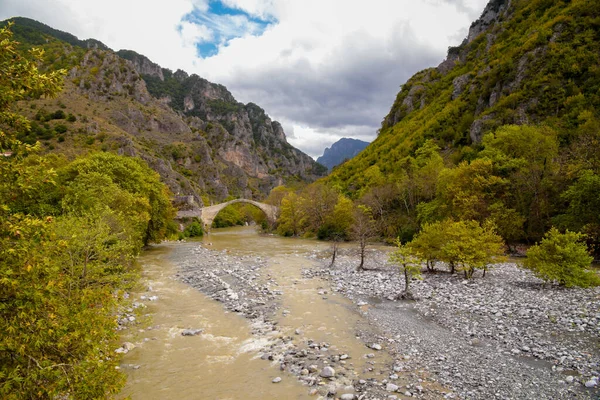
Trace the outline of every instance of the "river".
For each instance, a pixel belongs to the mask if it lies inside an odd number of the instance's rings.
[[[136,399],[298,399],[310,398],[310,389],[289,372],[280,370],[280,364],[259,358],[267,344],[264,336],[254,334],[249,320],[233,312],[227,311],[222,304],[175,278],[179,265],[193,256],[193,249],[201,246],[227,256],[240,256],[266,260],[265,266],[259,270],[260,280],[271,282],[280,294],[278,310],[273,316],[280,337],[289,337],[299,349],[309,349],[310,343],[326,343],[326,348],[321,347],[323,354],[344,354],[348,361],[342,361],[344,378],[349,386],[359,375],[363,378],[383,376],[391,358],[384,352],[373,352],[356,334],[371,329],[357,308],[348,300],[340,295],[328,292],[325,283],[319,279],[307,279],[302,276],[302,269],[315,265],[318,252],[328,248],[328,244],[322,242],[261,235],[252,227],[237,228],[215,229],[201,241],[162,243],[145,252],[139,259],[143,272],[144,290],[134,295],[147,305],[140,317],[148,323],[125,331],[122,340],[134,343],[137,347],[124,356],[122,367],[128,375],[127,385],[121,394]],[[203,329],[202,334],[195,336],[181,336],[182,329]],[[282,380],[278,383],[271,382],[278,377]],[[156,296],[155,301],[147,301],[151,296]]]

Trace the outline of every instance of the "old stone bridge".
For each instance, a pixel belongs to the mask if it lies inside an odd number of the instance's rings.
[[[197,208],[190,210],[186,210],[178,211],[177,216],[178,219],[197,217],[202,221],[206,229],[210,228],[214,219],[220,211],[231,204],[240,203],[247,203],[256,206],[264,212],[269,222],[273,224],[276,220],[278,215],[278,207],[271,205],[247,199],[235,199],[221,204],[219,204],[201,208]]]

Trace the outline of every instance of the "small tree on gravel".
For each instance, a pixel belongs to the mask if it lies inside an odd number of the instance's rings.
[[[410,282],[412,278],[421,278],[421,267],[422,259],[414,250],[410,245],[402,244],[398,238],[396,242],[397,249],[389,256],[389,261],[399,266],[400,272],[404,275],[405,281],[405,288],[401,297],[407,299],[413,299],[414,297],[410,290]]]
[[[530,248],[527,252],[527,258],[524,262],[524,266],[532,271],[538,277],[547,282],[554,282],[567,287],[577,286],[584,287],[596,286],[600,285],[600,278],[595,272],[588,270],[593,259],[589,254],[585,245],[581,241],[585,235],[567,230],[563,235],[554,227],[544,235],[544,239],[540,243]]]
[[[451,220],[446,220],[440,222],[424,224],[419,234],[411,241],[410,245],[413,250],[418,253],[421,254],[426,262],[427,270],[432,273],[435,269],[435,262],[442,259],[442,248],[447,240],[447,231],[452,222]]]
[[[372,240],[376,232],[376,225],[370,208],[363,205],[358,205],[354,212],[354,221],[351,227],[351,237],[359,243],[361,261],[358,267],[358,270],[364,270],[365,250],[367,245],[370,240]]]
[[[495,258],[503,255],[504,244],[502,238],[495,233],[493,224],[489,223],[484,223],[482,227],[477,221],[458,221],[451,223],[446,233],[447,240],[442,247],[441,255],[442,259],[457,267],[459,271],[463,271],[465,278],[470,279],[472,278],[476,269],[482,269],[484,277],[489,265],[493,262]]]

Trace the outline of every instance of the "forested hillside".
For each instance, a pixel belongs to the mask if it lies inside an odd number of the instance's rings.
[[[381,227],[380,235],[409,240],[422,224],[450,218],[483,222],[490,219],[508,243],[538,241],[551,226],[587,233],[589,244],[597,247],[600,237],[600,6],[592,0],[555,1],[551,0],[491,0],[478,21],[473,23],[468,36],[460,46],[449,49],[447,59],[437,67],[419,72],[404,84],[382,125],[377,139],[355,158],[335,170],[325,182],[372,208]]]

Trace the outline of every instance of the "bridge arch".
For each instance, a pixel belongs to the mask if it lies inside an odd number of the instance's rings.
[[[214,220],[218,213],[226,207],[232,204],[239,203],[244,203],[251,204],[262,210],[270,223],[275,223],[278,215],[278,207],[271,205],[247,199],[235,199],[227,202],[192,210],[179,211],[177,214],[178,219],[184,218],[197,217],[201,219],[206,231],[211,227]]]

